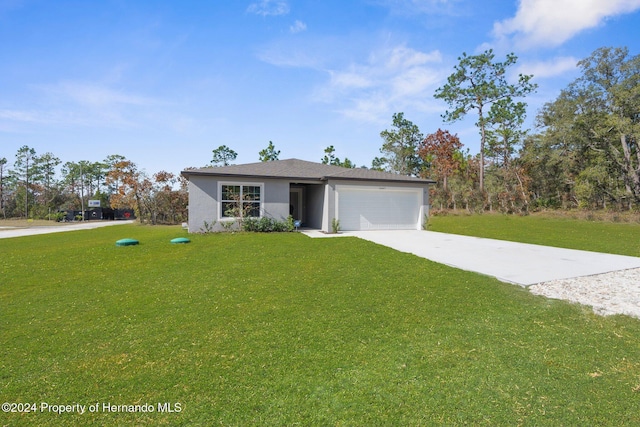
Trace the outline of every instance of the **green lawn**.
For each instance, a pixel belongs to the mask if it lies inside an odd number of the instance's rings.
[[[580,220],[568,218],[549,217],[544,215],[532,215],[524,217],[513,215],[486,214],[477,215],[434,216],[430,218],[428,229],[432,231],[438,231],[450,233],[561,247],[633,256],[640,257],[640,223],[620,223]]]
[[[171,245],[168,240],[185,234],[179,227],[147,227],[126,225],[92,230],[0,240],[0,401],[36,404],[38,413],[0,413],[0,425],[318,425],[492,425],[636,425],[640,423],[640,320],[624,316],[600,317],[587,308],[529,294],[528,290],[479,275],[458,270],[354,238],[310,239],[300,234],[230,234],[192,235],[192,244]],[[99,411],[81,415],[40,412],[40,403],[98,405]],[[154,413],[105,412],[103,405],[154,405]],[[140,239],[140,246],[115,247],[115,241],[125,237]],[[180,412],[158,412],[158,404],[167,402]]]

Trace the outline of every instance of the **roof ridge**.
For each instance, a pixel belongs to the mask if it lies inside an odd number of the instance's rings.
[[[364,181],[377,181],[414,182],[434,183],[432,180],[364,168],[346,168],[341,166],[315,162],[294,158],[262,162],[257,162],[223,166],[201,168],[193,170],[186,170],[181,172],[182,176],[197,175],[216,175],[228,177],[238,176],[253,177],[286,178],[318,181],[316,180],[338,179]]]

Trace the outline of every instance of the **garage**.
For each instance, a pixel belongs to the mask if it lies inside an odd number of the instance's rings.
[[[340,229],[345,231],[364,230],[387,230],[410,229],[420,229],[420,220],[423,203],[421,189],[411,188],[373,187],[357,186],[336,186],[337,201],[336,205],[337,217],[340,222]]]

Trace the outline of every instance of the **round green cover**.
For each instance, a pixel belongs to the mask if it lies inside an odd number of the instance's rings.
[[[139,241],[134,239],[126,238],[124,239],[123,239],[116,241],[116,246],[123,246],[138,245],[139,243]]]
[[[172,245],[173,244],[184,243],[189,243],[190,241],[190,239],[182,237],[178,238],[175,238],[171,240]]]

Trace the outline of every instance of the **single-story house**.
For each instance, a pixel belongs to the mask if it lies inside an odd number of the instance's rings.
[[[290,215],[305,227],[331,232],[334,218],[339,220],[340,230],[421,229],[428,212],[429,185],[435,181],[396,174],[359,168],[346,168],[295,159],[273,161],[187,170],[180,172],[189,182],[189,232],[202,232],[214,225],[214,229],[222,229],[221,222],[237,220],[236,215],[266,216],[283,221]],[[232,205],[243,199],[245,213],[233,213]]]

